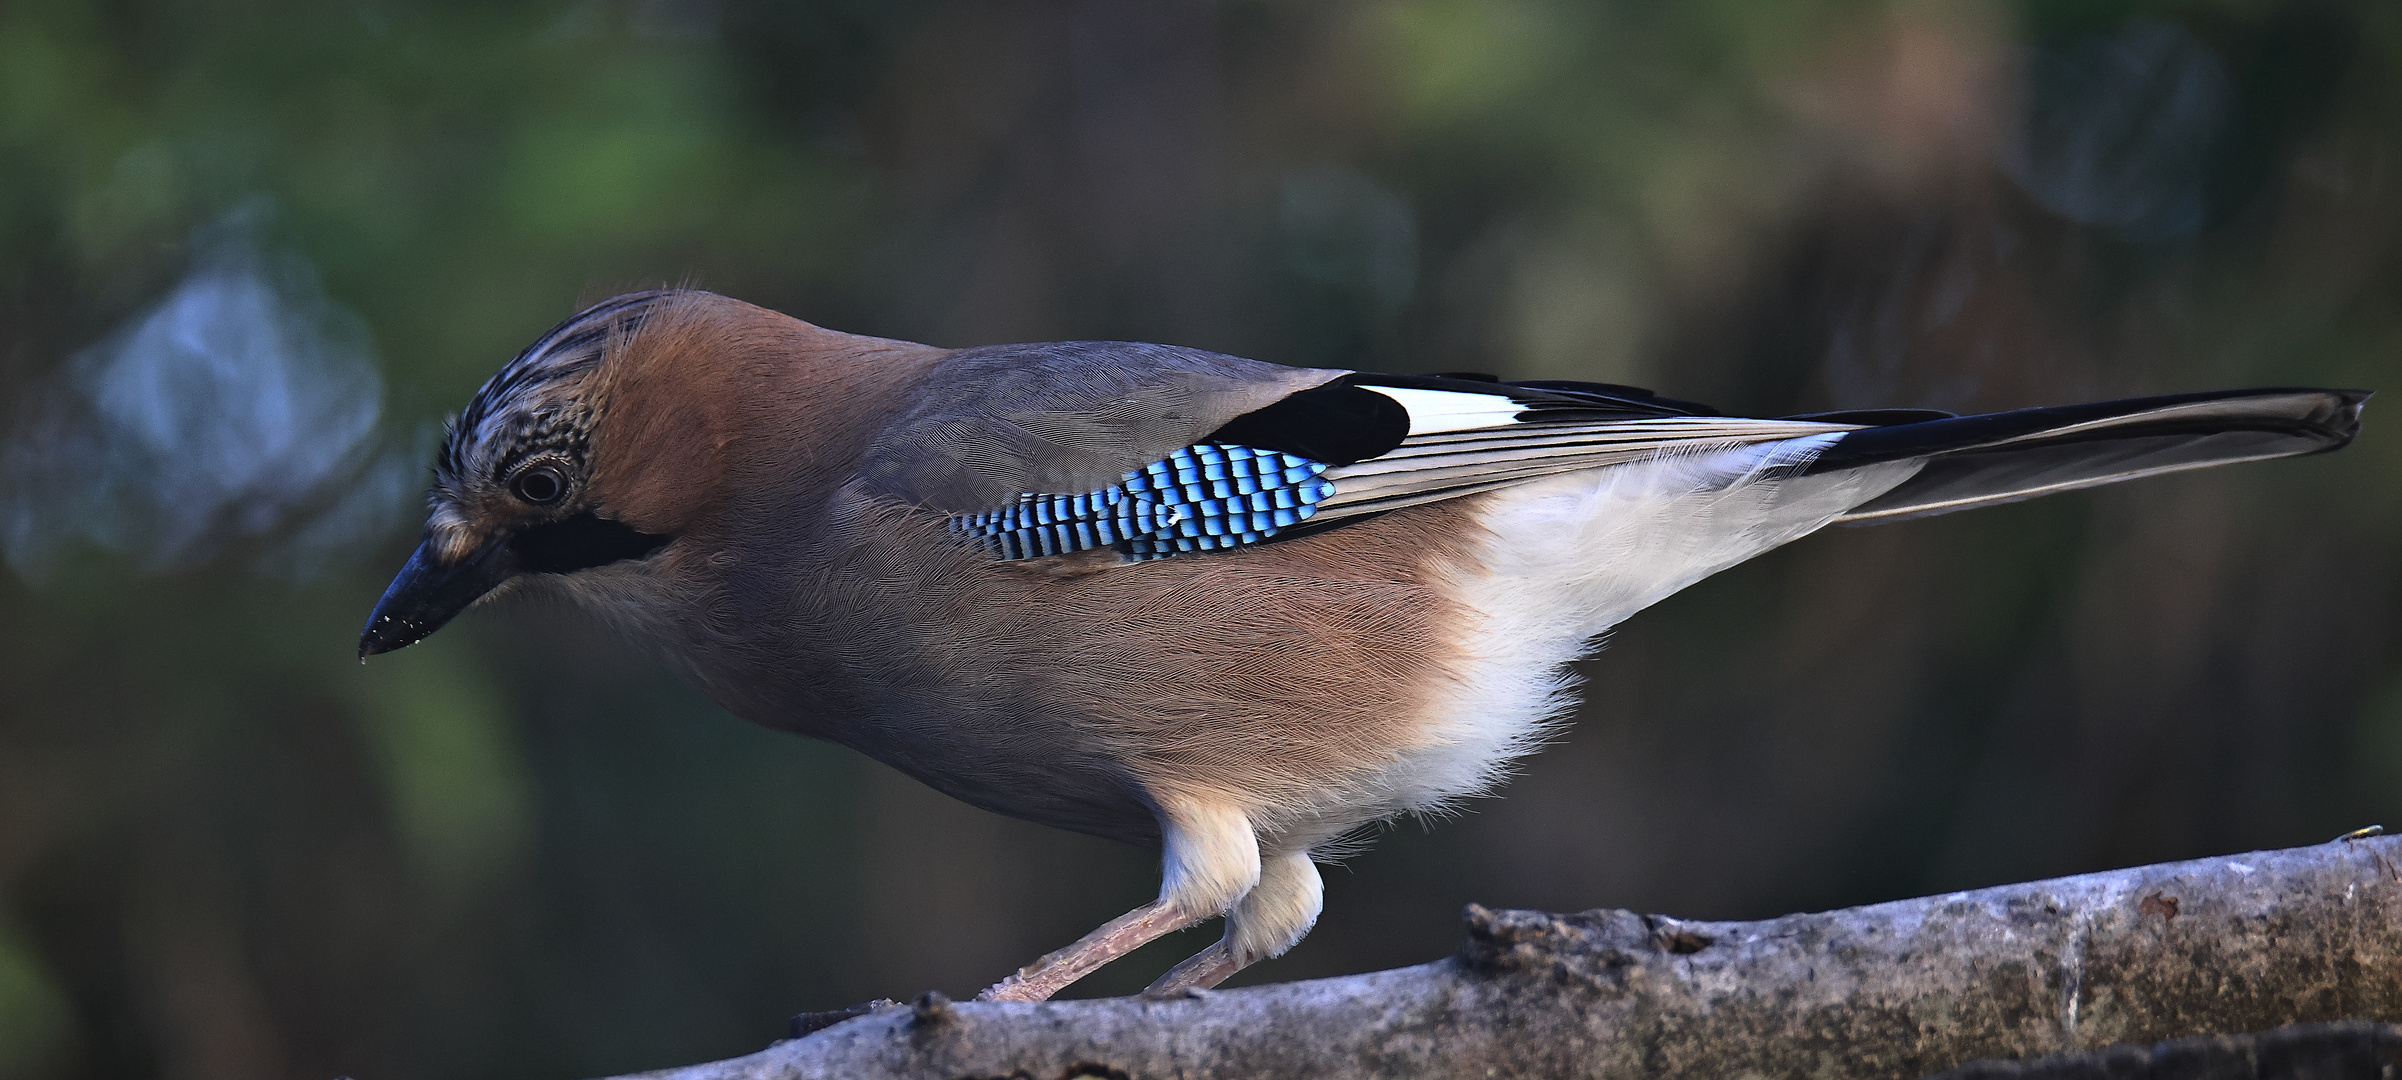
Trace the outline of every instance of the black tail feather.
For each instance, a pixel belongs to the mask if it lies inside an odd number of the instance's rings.
[[[1838,519],[1842,523],[1872,523],[2014,501],[2039,495],[2211,465],[2322,452],[2343,447],[2357,434],[2366,391],[2281,388],[2201,393],[2031,409],[1866,428],[1847,435],[1806,467],[1812,474],[1905,459],[1926,459],[1927,465],[1903,484]]]

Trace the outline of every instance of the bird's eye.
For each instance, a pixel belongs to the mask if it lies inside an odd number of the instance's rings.
[[[512,482],[512,489],[515,495],[526,502],[539,505],[554,502],[565,494],[567,487],[566,479],[555,466],[537,465],[520,472]]]

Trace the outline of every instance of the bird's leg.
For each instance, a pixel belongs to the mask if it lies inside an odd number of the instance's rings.
[[[1157,938],[1230,910],[1261,880],[1262,865],[1252,827],[1243,813],[1222,803],[1179,796],[1172,792],[1153,792],[1159,810],[1163,842],[1163,885],[1159,899],[1110,921],[1068,947],[1048,955],[980,993],[979,1001],[1042,1001],[1093,970]]]
[[[1175,899],[1163,897],[1109,921],[1068,947],[1046,955],[978,994],[978,1001],[1040,1002],[1105,964],[1161,936],[1196,924],[1209,916],[1185,911]]]
[[[1226,932],[1218,942],[1174,966],[1144,991],[1144,997],[1159,998],[1178,996],[1188,990],[1212,988],[1256,961],[1284,953],[1307,934],[1322,908],[1322,880],[1306,851],[1282,852],[1263,859],[1261,879],[1228,914]]]

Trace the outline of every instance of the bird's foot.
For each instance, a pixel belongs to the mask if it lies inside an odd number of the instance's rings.
[[[1222,940],[1174,966],[1142,992],[1143,998],[1155,1000],[1173,999],[1185,996],[1192,991],[1213,988],[1240,970],[1242,965],[1237,962],[1230,947]]]

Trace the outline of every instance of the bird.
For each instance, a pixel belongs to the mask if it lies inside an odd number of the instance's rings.
[[[1615,384],[1298,368],[1172,345],[1087,340],[953,349],[839,332],[712,292],[668,288],[624,294],[574,313],[505,364],[453,419],[437,453],[422,539],[370,613],[360,659],[418,642],[471,606],[514,593],[563,596],[625,633],[738,718],[854,748],[972,806],[1162,851],[1158,897],[994,983],[983,1000],[1040,1001],[1153,938],[1223,916],[1222,936],[1151,983],[1154,997],[1196,992],[1296,945],[1321,917],[1320,859],[1377,823],[1492,793],[1516,761],[1556,735],[1577,698],[1570,668],[1613,625],[1696,581],[1830,525],[1895,521],[2211,465],[2331,451],[2354,439],[2368,392],[2297,387],[2203,392],[1968,415],[1894,408],[1753,419]]]

